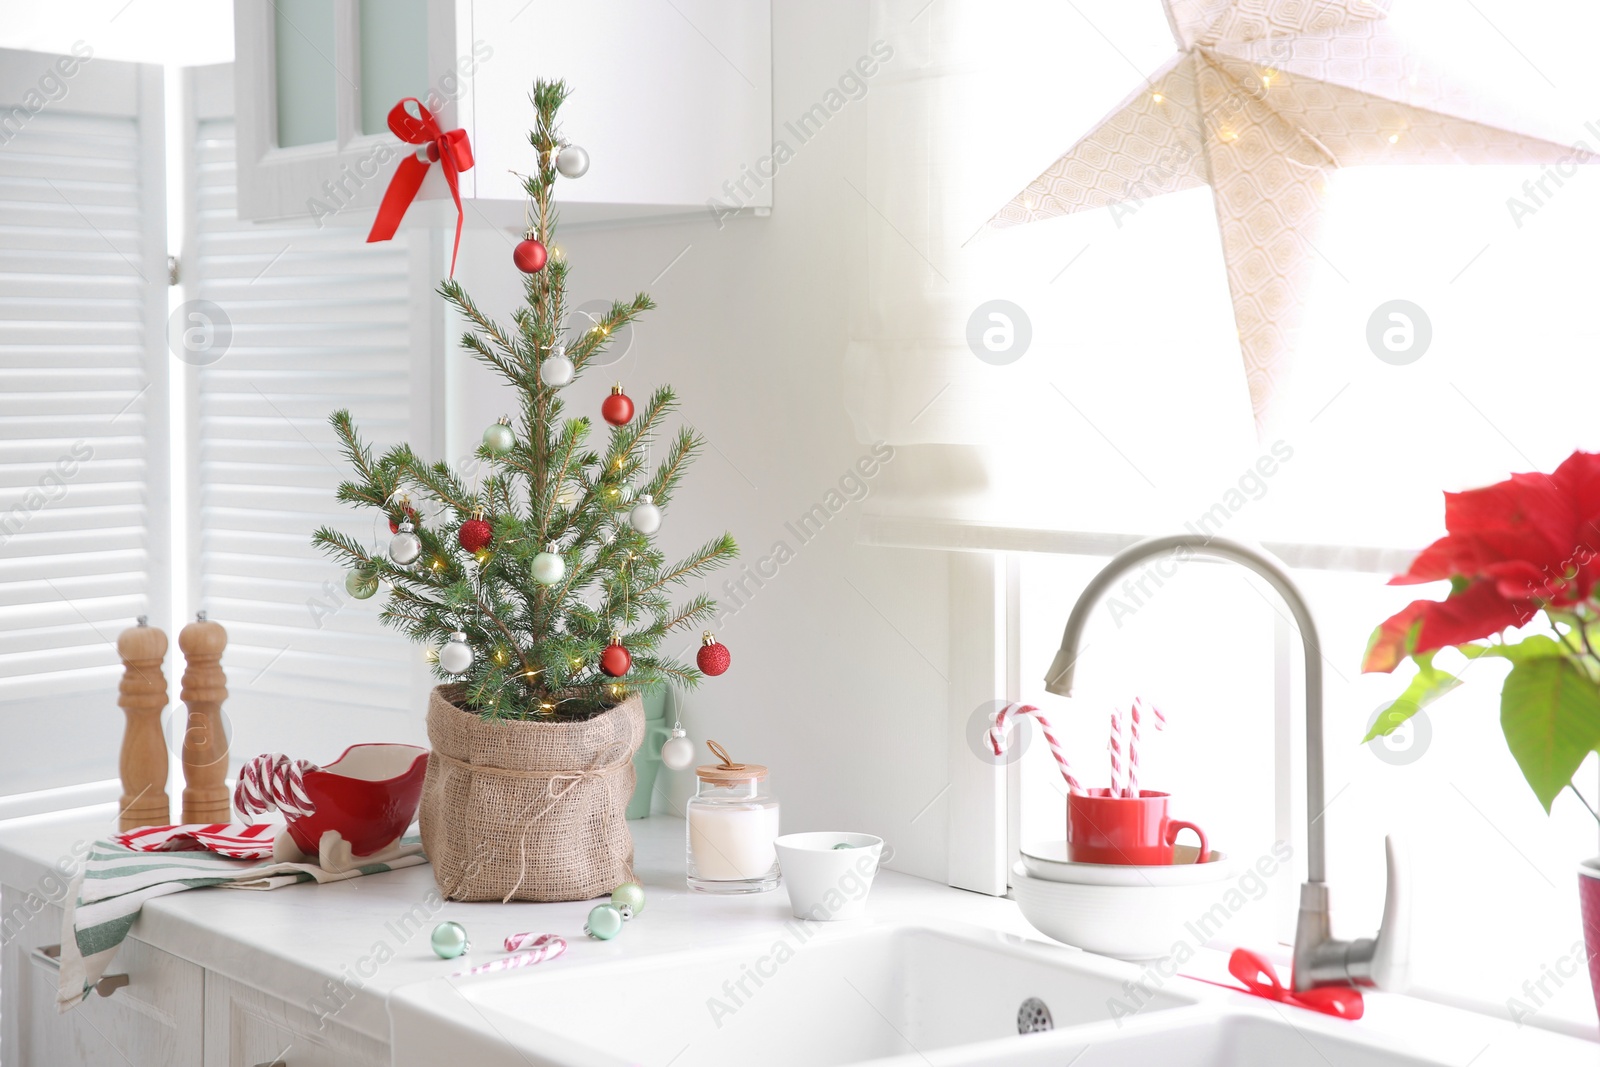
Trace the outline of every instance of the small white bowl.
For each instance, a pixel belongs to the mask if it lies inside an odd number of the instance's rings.
[[[1183,943],[1193,953],[1209,938],[1198,926],[1221,901],[1223,890],[1218,883],[1156,885],[1094,885],[1050,881],[1031,877],[1020,862],[1013,866],[1013,895],[1025,919],[1038,931],[1059,942],[1123,960],[1143,962],[1168,956]]]
[[[1069,860],[1066,841],[1058,840],[1032,843],[1020,849],[1021,864],[1031,877],[1047,881],[1091,885],[1124,886],[1159,886],[1205,884],[1224,880],[1235,874],[1234,865],[1224,853],[1212,849],[1206,863],[1197,863],[1198,847],[1177,844],[1174,849],[1175,864],[1169,865],[1117,865],[1082,863]]]
[[[862,833],[812,832],[779,836],[775,842],[784,885],[790,898],[792,911],[797,918],[824,921],[848,920],[861,917],[880,860],[884,842],[881,838]]]

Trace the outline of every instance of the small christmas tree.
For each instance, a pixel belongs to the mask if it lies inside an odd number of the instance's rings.
[[[464,705],[486,717],[585,719],[619,702],[632,690],[669,683],[693,687],[701,671],[657,652],[670,633],[695,629],[715,613],[715,601],[703,593],[674,606],[668,591],[724,565],[738,553],[727,533],[670,565],[649,537],[703,440],[691,429],[680,429],[663,448],[660,465],[647,471],[651,443],[664,436],[676,396],[663,385],[636,415],[619,387],[602,408],[613,428],[603,452],[591,450],[589,417],[564,418],[560,390],[581,374],[619,331],[655,305],[645,293],[614,305],[594,326],[569,339],[562,328],[568,265],[552,248],[556,219],[551,200],[557,175],[580,176],[588,163],[583,151],[562,142],[556,119],[568,91],[563,82],[540,81],[534,87],[536,173],[523,179],[533,221],[513,260],[525,274],[526,306],[515,311],[510,332],[485,316],[456,282],[447,280],[438,291],[473,324],[461,345],[518,390],[520,415],[490,427],[477,454],[480,475],[468,480],[444,462],[427,463],[402,443],[375,459],[346,410],[330,417],[357,478],[338,487],[340,501],[385,512],[396,535],[384,555],[326,526],[317,531],[312,542],[352,568],[346,584],[354,596],[371,596],[382,580],[391,590],[380,618],[433,648],[436,676],[464,685]],[[410,503],[412,492],[433,501],[433,517],[424,520]]]

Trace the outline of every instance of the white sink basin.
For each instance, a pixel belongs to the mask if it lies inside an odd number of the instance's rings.
[[[395,1067],[469,1063],[477,1067],[761,1067],[859,1065],[902,1067],[1513,1067],[1600,1063],[1596,1044],[1406,997],[1369,996],[1365,1018],[1355,1024],[1175,977],[1140,995],[1129,984],[1152,976],[1134,965],[975,927],[940,923],[801,928],[796,922],[774,936],[640,956],[569,956],[535,968],[467,979],[438,979],[395,989],[389,999]],[[1050,1032],[1017,1034],[1018,1009],[1031,997],[1043,1002],[1054,1022]],[[1132,1016],[1125,1005],[1144,1001]]]
[[[1058,1029],[1108,1021],[1111,998],[1125,996],[1122,985],[1140,974],[1133,966],[981,929],[876,926],[853,930],[814,928],[782,937],[655,956],[636,964],[551,965],[520,972],[415,986],[394,993],[396,1067],[447,1062],[537,1064],[606,1067],[634,1064],[687,1067],[736,1065],[828,1067],[910,1057],[917,1064],[942,1051],[984,1042],[987,1052],[1028,1041],[1017,1032],[1018,1009],[1031,997],[1044,1002]],[[1193,998],[1159,991],[1141,1015],[1196,1004]]]

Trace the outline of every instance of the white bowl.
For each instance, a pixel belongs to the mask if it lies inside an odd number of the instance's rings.
[[[775,841],[783,883],[789,896],[793,914],[798,918],[825,921],[849,920],[861,917],[883,849],[883,840],[873,835],[843,832],[811,832],[779,836]]]
[[[1212,849],[1206,863],[1195,863],[1199,851],[1195,846],[1177,845],[1174,849],[1175,864],[1169,865],[1118,865],[1083,863],[1069,860],[1066,841],[1058,840],[1032,843],[1020,849],[1022,866],[1031,877],[1051,882],[1114,886],[1159,886],[1205,884],[1225,880],[1235,874],[1234,865],[1224,853]]]
[[[1013,866],[1013,895],[1025,919],[1039,932],[1062,943],[1123,960],[1141,962],[1166,957],[1183,945],[1192,954],[1210,937],[1206,934],[1207,917],[1222,901],[1224,887],[1217,883],[1158,885],[1093,885],[1050,881],[1031,877],[1020,862]]]

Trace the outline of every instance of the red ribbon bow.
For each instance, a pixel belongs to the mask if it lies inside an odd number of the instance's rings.
[[[1269,1000],[1289,1004],[1349,1020],[1361,1019],[1364,1011],[1364,1000],[1359,990],[1347,987],[1322,987],[1296,992],[1282,985],[1272,965],[1260,955],[1239,947],[1229,957],[1228,971],[1244,985],[1246,991]]]
[[[402,159],[386,191],[367,239],[368,243],[392,239],[406,211],[418,193],[431,163],[437,160],[441,165],[458,213],[450,273],[452,277],[464,221],[464,211],[459,190],[458,173],[471,169],[474,162],[466,131],[462,129],[443,132],[433,114],[416,98],[404,98],[388,114],[388,127],[403,142],[425,148],[426,160],[414,154]],[[407,110],[407,104],[415,104],[416,115]]]

